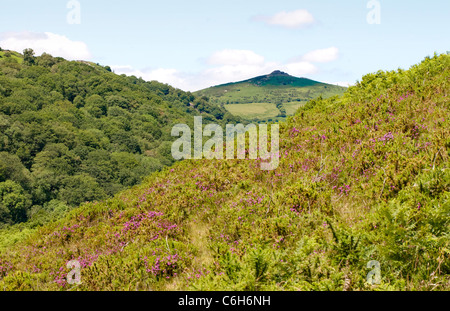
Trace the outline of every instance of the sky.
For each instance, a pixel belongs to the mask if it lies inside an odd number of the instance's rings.
[[[343,1],[329,0],[279,0],[275,1],[233,0],[220,1],[210,0],[119,1],[115,0],[16,0],[12,1],[0,0],[0,48],[20,51],[32,47],[38,56],[44,52],[71,60],[86,60],[109,66],[118,74],[134,75],[147,80],[157,80],[187,91],[194,91],[219,84],[243,80],[281,70],[292,75],[345,86],[355,84],[363,75],[381,70],[407,69],[435,53],[444,53],[450,50],[450,0],[347,0]]]

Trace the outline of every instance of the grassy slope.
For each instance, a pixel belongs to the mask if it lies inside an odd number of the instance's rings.
[[[326,85],[319,84],[314,86],[304,87],[274,86],[257,86],[247,83],[244,83],[227,86],[222,86],[210,91],[202,91],[196,92],[196,94],[209,96],[218,103],[226,103],[228,100],[230,104],[249,103],[265,100],[267,102],[275,103],[278,96],[283,102],[288,101],[305,101],[316,98],[321,95],[326,98],[343,93],[344,89],[338,86]]]
[[[225,108],[232,114],[239,117],[251,119],[258,118],[274,118],[280,113],[275,104],[269,103],[253,103],[249,104],[234,104],[226,105]]]
[[[164,171],[151,175],[146,182],[103,202],[88,203],[73,211],[63,220],[43,227],[29,238],[2,252],[0,259],[0,288],[6,289],[141,290],[193,289],[214,290],[368,290],[376,289],[450,290],[449,228],[450,222],[450,133],[449,104],[450,56],[442,55],[428,59],[407,71],[381,72],[365,76],[359,84],[350,88],[342,98],[312,101],[281,125],[280,142],[281,156],[279,169],[271,172],[260,171],[259,160],[213,161],[183,161]],[[81,286],[66,284],[67,262],[72,259],[80,260],[82,267]],[[366,284],[367,264],[372,259],[381,263],[381,285],[373,286]]]
[[[292,116],[295,115],[296,111],[305,104],[303,103],[293,102],[289,102],[282,105],[284,106],[284,107],[288,116]]]
[[[17,52],[8,50],[2,50],[4,51],[0,51],[0,58],[6,58],[5,55],[5,53],[9,52],[11,57],[17,61],[20,65],[23,61],[23,58],[21,54]]]

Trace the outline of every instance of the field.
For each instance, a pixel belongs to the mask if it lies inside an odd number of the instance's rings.
[[[252,103],[263,102],[273,103],[284,102],[294,102],[292,101],[304,102],[321,96],[324,98],[328,98],[335,95],[341,95],[343,91],[343,88],[337,86],[318,84],[313,86],[303,87],[269,86],[256,86],[248,83],[236,85],[231,85],[228,87],[220,87],[216,89],[211,89],[206,92],[199,92],[198,96],[203,94],[210,97],[211,102],[219,104],[221,103],[226,104]]]
[[[267,120],[270,119],[272,120],[277,119],[284,119],[279,117],[280,111],[275,104],[271,103],[251,103],[247,104],[235,104],[223,105],[233,115],[247,119]],[[285,109],[288,116],[293,116],[300,107],[304,105],[304,103],[298,102],[291,102],[282,104]]]
[[[275,104],[269,103],[252,103],[250,104],[232,104],[224,106],[231,114],[249,119],[257,118],[258,119],[272,118],[276,117],[281,112],[277,108]]]

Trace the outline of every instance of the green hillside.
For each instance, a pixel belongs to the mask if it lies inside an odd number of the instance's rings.
[[[11,58],[13,59],[20,64],[23,62],[23,58],[21,54],[17,52],[8,50],[2,50],[0,47],[0,59]]]
[[[24,55],[11,51],[0,51],[0,227],[33,219],[46,220],[86,201],[101,200],[140,182],[142,178],[174,162],[170,151],[172,139],[170,132],[173,125],[179,123],[192,123],[193,115],[202,115],[206,120],[223,124],[237,120],[224,110],[191,94],[157,82],[146,82],[135,77],[120,76],[112,73],[110,68],[83,61],[68,61],[45,54],[36,58],[29,49]]]
[[[275,171],[261,171],[260,160],[195,160],[183,161],[150,176],[141,184],[103,201],[84,204],[62,219],[40,228],[24,227],[3,231],[0,261],[0,288],[9,290],[329,290],[450,290],[450,55],[434,55],[406,71],[380,72],[366,75],[342,96],[310,101],[292,117],[280,124],[280,165]],[[68,262],[75,259],[81,264],[81,285],[67,284]],[[371,261],[379,262],[380,284],[368,284],[367,274],[375,273]]]
[[[224,107],[233,114],[247,119],[262,120],[275,120],[293,115],[297,109],[303,105],[309,100],[322,96],[322,98],[328,98],[337,95],[342,95],[347,88],[319,82],[304,78],[293,77],[286,73],[279,71],[274,71],[272,74],[266,75],[239,82],[220,85],[196,92],[195,94],[208,97],[210,102]],[[251,104],[256,103],[255,111],[251,111]],[[259,107],[264,106],[263,112]]]

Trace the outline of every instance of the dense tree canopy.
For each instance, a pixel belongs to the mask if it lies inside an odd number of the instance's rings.
[[[13,51],[0,51],[0,224],[25,221],[31,212],[39,214],[39,210],[49,210],[47,206],[50,202],[62,202],[71,206],[76,206],[86,201],[101,200],[125,188],[139,183],[143,177],[174,162],[167,147],[173,140],[170,129],[175,123],[193,123],[193,115],[201,115],[207,120],[222,123],[234,121],[233,117],[223,109],[212,105],[205,99],[158,82],[147,82],[139,78],[113,74],[110,68],[87,62],[70,62],[45,53],[36,58],[32,49],[26,49],[23,56]]]

